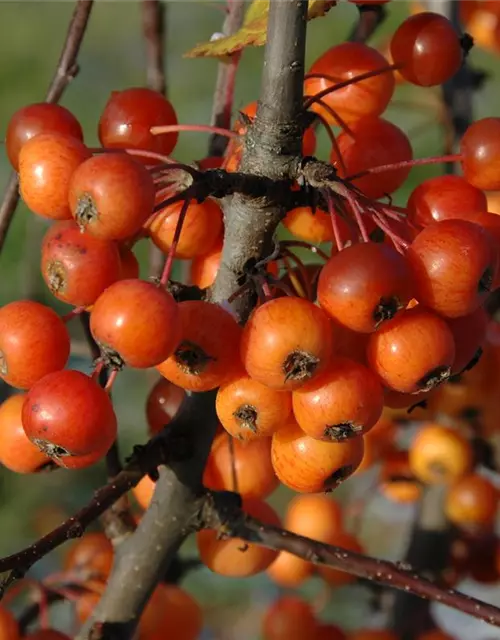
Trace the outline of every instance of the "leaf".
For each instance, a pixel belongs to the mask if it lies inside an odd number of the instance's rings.
[[[222,58],[240,51],[248,46],[261,46],[265,44],[269,9],[269,0],[253,0],[246,13],[242,26],[239,31],[230,36],[214,37],[208,42],[201,43],[183,55],[191,58],[202,57],[211,57]],[[308,15],[308,20],[323,16],[336,4],[335,0],[309,0]]]

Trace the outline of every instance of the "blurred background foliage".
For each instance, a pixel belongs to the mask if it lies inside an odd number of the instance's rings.
[[[84,128],[87,145],[97,146],[97,120],[112,90],[146,84],[144,45],[139,2],[100,2],[96,2],[79,59],[81,71],[64,95],[62,103],[75,113]],[[74,5],[70,2],[0,2],[0,131],[5,131],[9,117],[21,106],[42,100],[56,65]],[[60,471],[30,479],[0,469],[0,554],[12,553],[58,524],[62,518],[87,502],[93,490],[106,480],[102,464],[81,472]],[[209,123],[217,63],[214,59],[184,59],[183,53],[221,29],[225,3],[206,0],[202,2],[181,1],[167,3],[168,30],[165,45],[169,94],[181,123]],[[221,578],[201,569],[190,574],[184,583],[206,606],[207,638],[256,638],[260,611],[273,595],[274,589],[264,576],[238,581]],[[54,302],[39,275],[39,244],[47,225],[20,205],[5,249],[0,258],[0,304],[25,296],[45,301],[64,313],[68,308]],[[394,99],[385,116],[403,128],[412,141],[415,158],[443,153],[443,132],[439,122],[439,91],[398,85]],[[370,552],[386,558],[401,558],[412,517],[412,507],[393,507],[374,492],[361,518],[352,522]],[[151,372],[122,372],[113,390],[120,423],[120,446],[125,457],[133,444],[146,441],[144,407],[147,394],[156,378]],[[324,17],[308,24],[307,65],[329,47],[347,38],[358,14],[354,5],[341,4]],[[338,590],[324,613],[325,617],[355,627],[370,616],[367,588],[357,585]],[[491,55],[478,49],[471,53],[471,64],[492,74],[488,82],[475,96],[475,117],[496,115],[499,102],[498,61]],[[245,50],[237,78],[234,112],[258,97],[263,48]],[[198,133],[183,133],[174,154],[179,161],[192,162],[205,157],[208,136]],[[393,2],[388,5],[388,18],[371,42],[380,48],[409,10],[409,2]],[[413,169],[407,184],[395,195],[395,203],[404,205],[409,192],[424,178],[442,172],[442,166]],[[72,328],[77,346],[70,365],[89,372],[91,365],[76,320]],[[366,475],[349,481],[338,494],[357,502],[374,480]],[[38,577],[56,569],[64,547],[38,564],[32,572]],[[6,185],[10,170],[3,147],[0,154],[0,186]],[[281,512],[290,494],[279,490],[270,500]],[[143,275],[147,277],[147,244],[137,246]],[[318,157],[328,158],[328,139],[320,133]],[[321,586],[313,581],[305,589],[322,597]],[[192,543],[183,551],[188,555],[195,553]]]

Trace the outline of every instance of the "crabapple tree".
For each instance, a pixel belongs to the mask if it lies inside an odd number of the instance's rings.
[[[500,117],[473,120],[471,94],[484,78],[467,60],[475,37],[484,48],[500,49],[500,14],[492,3],[453,1],[414,7],[379,49],[367,43],[392,9],[389,0],[349,0],[357,21],[348,40],[334,43],[306,68],[305,51],[308,22],[316,17],[326,27],[339,9],[335,0],[257,0],[247,6],[240,0],[228,0],[221,34],[189,51],[187,56],[219,59],[211,124],[179,124],[176,106],[165,97],[163,6],[155,0],[141,2],[150,84],[112,91],[96,125],[100,146],[91,148],[76,116],[57,102],[78,71],[77,57],[93,7],[93,0],[77,0],[60,60],[45,100],[22,107],[7,122],[5,149],[13,171],[0,211],[0,246],[4,246],[19,196],[34,215],[50,222],[40,246],[40,272],[48,291],[68,308],[62,316],[43,303],[21,298],[0,307],[0,377],[13,391],[0,407],[0,462],[13,473],[32,474],[104,464],[109,478],[81,509],[30,546],[0,560],[5,601],[0,608],[0,639],[75,640],[197,640],[205,624],[201,605],[179,582],[200,564],[229,580],[263,573],[284,592],[268,604],[259,629],[266,640],[446,640],[452,638],[431,616],[430,599],[500,628],[500,609],[454,589],[466,575],[486,585],[500,580],[500,553],[496,535],[498,446],[500,225],[493,192],[500,191]],[[375,491],[396,504],[420,506],[406,556],[395,564],[367,555],[353,512],[364,508]],[[385,606],[384,624],[364,618],[353,631],[329,623],[313,601],[295,590],[315,576],[329,593],[360,579],[378,596],[401,592]],[[415,157],[412,135],[386,116],[399,84],[422,87],[436,97],[445,147],[441,157]],[[122,461],[116,442],[121,430],[111,389],[125,367],[158,374],[144,408],[150,437]],[[254,101],[237,111],[233,104],[235,81],[246,47],[263,45],[261,88]],[[67,324],[82,322],[94,365],[86,374],[67,365],[72,346]],[[183,164],[175,159],[179,136],[188,131],[210,136],[206,157]],[[60,571],[39,580],[26,575],[33,565],[70,538],[80,538],[69,548]],[[423,180],[400,205],[391,198],[407,182],[412,166],[442,164],[445,175]],[[70,601],[78,626],[75,631],[53,629],[47,616],[50,605]],[[356,505],[336,499],[336,488],[369,473],[370,489]],[[150,244],[151,278],[139,278],[138,242]],[[281,515],[266,499],[280,486],[294,493]],[[34,591],[37,601],[20,611],[10,603],[24,586]],[[198,557],[187,561],[178,551],[192,535]],[[329,153],[315,155],[318,136],[329,140]],[[101,530],[84,531],[98,520]],[[182,279],[172,278],[180,263]]]

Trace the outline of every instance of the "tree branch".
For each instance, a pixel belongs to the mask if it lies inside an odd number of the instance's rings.
[[[217,76],[212,108],[211,125],[228,129],[230,128],[233,103],[235,80],[241,53],[236,53],[228,60],[221,60],[218,65]],[[227,0],[227,14],[222,29],[223,36],[229,36],[235,33],[241,26],[243,22],[245,5],[244,0]],[[223,155],[227,146],[228,138],[215,133],[210,137],[208,155],[210,157],[215,156],[219,157]]]
[[[51,103],[58,102],[67,86],[76,76],[78,72],[77,58],[85,33],[93,4],[93,0],[77,0],[76,4],[56,70],[46,94],[45,101]],[[16,172],[12,172],[8,182],[0,208],[0,252],[4,244],[19,200],[18,183],[18,177]]]
[[[191,394],[181,407],[179,412],[163,433],[163,437],[169,440],[168,451],[176,450],[179,455],[165,459],[161,463],[169,465],[160,467],[155,493],[151,505],[144,515],[136,531],[123,542],[116,551],[114,567],[105,592],[91,617],[80,631],[77,640],[87,640],[94,624],[102,623],[105,640],[127,640],[132,637],[140,615],[155,586],[165,574],[171,562],[187,535],[195,529],[198,511],[202,500],[202,475],[218,422],[216,417],[213,391],[202,394]]]
[[[0,573],[6,573],[1,584],[2,589],[24,575],[28,569],[43,557],[68,540],[82,535],[87,527],[98,518],[122,496],[139,482],[144,476],[163,464],[169,464],[176,470],[183,462],[189,467],[199,450],[186,446],[186,435],[192,427],[193,417],[199,409],[207,422],[206,429],[209,433],[212,415],[206,405],[211,403],[211,395],[207,400],[206,394],[189,394],[167,429],[159,434],[145,445],[138,447],[124,469],[108,484],[96,491],[91,502],[55,529],[22,551],[0,559]]]
[[[307,2],[300,0],[271,0],[261,93],[256,117],[247,134],[241,165],[241,172],[267,177],[275,182],[276,195],[263,194],[259,199],[241,194],[235,194],[225,208],[225,235],[221,263],[211,294],[212,300],[219,303],[227,300],[240,285],[249,261],[257,262],[272,253],[276,228],[286,211],[290,196],[290,178],[296,170],[301,156],[301,142],[305,124],[302,105],[303,91]],[[244,321],[252,308],[255,298],[249,287],[232,305],[239,320]]]
[[[240,507],[239,495],[226,492],[208,493],[202,514],[203,527],[218,530],[222,537],[237,538],[272,549],[289,552],[309,562],[328,566],[357,576],[372,581],[416,595],[422,598],[439,602],[496,626],[500,626],[500,609],[451,589],[445,589],[418,575],[413,568],[405,563],[394,563],[373,558],[352,552],[345,549],[319,542],[261,522],[243,512]]]
[[[359,5],[357,6],[359,13],[358,20],[349,38],[349,41],[354,42],[366,42],[374,33],[377,29],[385,20],[387,16],[387,13],[384,5],[368,4],[366,5]]]
[[[167,88],[163,56],[165,45],[165,39],[166,5],[160,3],[159,0],[142,0],[142,19],[144,38],[146,46],[147,72],[147,81],[150,88],[162,94],[166,94]]]
[[[147,86],[165,96],[167,92],[167,83],[164,59],[167,13],[168,8],[158,0],[142,0],[141,6],[142,12],[142,25],[146,51],[147,81]],[[162,272],[165,258],[163,253],[154,243],[150,243],[148,260],[150,277],[159,278]]]

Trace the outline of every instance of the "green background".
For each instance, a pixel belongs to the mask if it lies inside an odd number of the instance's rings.
[[[77,115],[84,129],[87,145],[97,146],[97,119],[112,90],[146,84],[145,61],[139,2],[96,2],[79,59],[81,72],[60,101]],[[73,2],[20,2],[0,2],[0,139],[13,112],[21,106],[42,100],[57,62],[73,7]],[[0,555],[12,553],[58,523],[65,516],[88,501],[92,491],[106,480],[103,466],[79,472],[60,471],[32,479],[0,470]],[[183,53],[221,29],[224,4],[217,2],[183,2],[168,2],[168,31],[165,48],[169,95],[182,123],[209,123],[217,63],[211,59],[184,59]],[[209,638],[257,638],[259,613],[276,591],[263,576],[243,581],[226,580],[201,569],[187,577],[186,584],[205,604]],[[47,225],[20,206],[0,260],[0,303],[27,296],[47,301],[61,311],[68,309],[53,302],[38,272],[39,242]],[[415,158],[442,153],[443,138],[436,111],[437,91],[400,86],[386,116],[401,126],[411,137]],[[132,444],[146,440],[144,402],[155,375],[127,371],[120,375],[113,391],[119,418],[122,450],[127,455]],[[365,513],[359,532],[371,552],[395,559],[400,553],[411,513],[400,509],[396,517],[388,505],[379,504]],[[352,4],[335,7],[327,17],[310,22],[307,51],[308,65],[329,46],[345,40],[357,15]],[[357,586],[338,591],[325,611],[325,616],[355,626],[368,617],[365,588]],[[239,70],[236,89],[235,111],[258,97],[263,49],[246,49]],[[495,58],[481,51],[472,51],[471,60],[477,66],[492,71],[492,78],[475,97],[476,116],[497,115],[499,95]],[[191,162],[205,156],[208,136],[198,133],[182,133],[174,156],[180,161]],[[382,43],[409,9],[407,2],[393,2],[389,7],[389,18],[377,33],[374,44]],[[441,172],[440,167],[414,169],[405,187],[395,197],[396,204],[403,204],[412,188],[423,178]],[[55,569],[62,549],[39,563],[32,573],[40,577]],[[0,186],[6,183],[10,170],[3,147],[0,153]],[[362,492],[367,479],[349,483],[343,494]],[[281,511],[289,494],[279,491],[271,500]],[[88,371],[90,363],[83,352],[71,363]],[[147,246],[139,246],[143,275],[147,275]],[[328,140],[320,136],[319,157],[328,157]],[[57,623],[66,626],[69,612],[61,610]],[[305,590],[313,593],[322,589],[314,580]],[[390,519],[392,538],[385,530]],[[192,545],[187,544],[186,554],[193,553]],[[78,326],[75,322],[75,338],[79,340]]]

